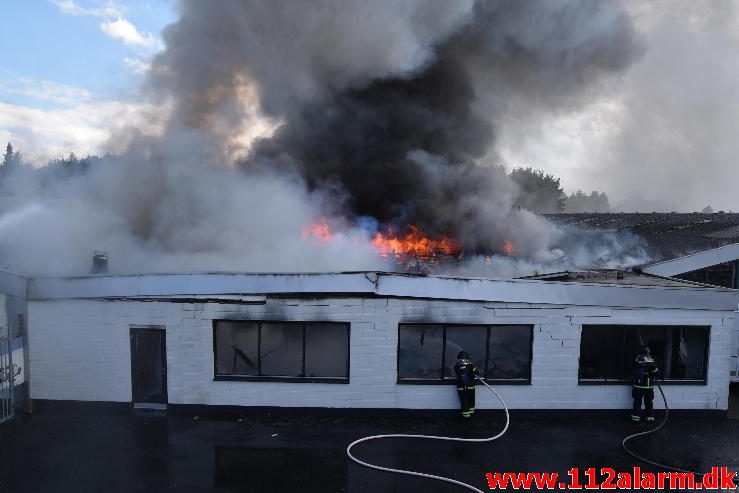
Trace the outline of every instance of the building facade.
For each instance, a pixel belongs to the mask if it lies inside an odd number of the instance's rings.
[[[630,407],[629,371],[634,352],[642,345],[649,345],[657,356],[666,381],[664,387],[672,409],[726,411],[738,295],[734,290],[699,286],[689,282],[651,278],[603,282],[566,282],[539,280],[502,281],[362,272],[339,274],[186,274],[30,279],[27,286],[28,354],[32,399],[127,402],[142,406],[175,405],[310,407],[377,409],[451,409],[458,406],[451,369],[459,349],[469,351],[481,375],[498,388],[512,409],[625,409]],[[497,408],[497,402],[481,391],[477,408]]]

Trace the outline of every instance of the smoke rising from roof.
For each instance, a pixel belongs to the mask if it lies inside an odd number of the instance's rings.
[[[234,0],[217,10],[198,2],[185,2],[182,19],[166,31],[167,50],[155,60],[153,87],[173,92],[181,119],[193,125],[232,116],[232,102],[245,82],[254,85],[262,112],[281,122],[274,135],[258,141],[242,164],[249,168],[284,169],[302,176],[309,188],[339,192],[344,215],[350,218],[370,216],[385,224],[412,223],[433,234],[452,234],[474,250],[496,251],[506,238],[517,240],[522,254],[542,256],[555,234],[544,222],[530,218],[524,223],[511,214],[515,189],[495,166],[495,128],[511,112],[565,111],[591,101],[601,80],[627,67],[640,53],[628,15],[617,2],[559,1],[423,2],[322,2],[296,6],[291,2],[264,3]]]
[[[23,213],[60,227],[59,236],[52,239],[20,227],[6,229],[5,252],[27,251],[12,257],[25,271],[64,272],[89,265],[89,252],[96,248],[110,252],[112,271],[229,269],[271,271],[382,268],[367,245],[372,223],[401,226],[413,223],[432,235],[448,234],[462,241],[470,252],[499,252],[505,240],[513,241],[518,255],[539,263],[562,257],[563,232],[535,214],[515,209],[516,188],[497,165],[496,132],[510,118],[535,118],[542,114],[573,111],[597,99],[607,79],[629,67],[642,53],[628,13],[615,1],[562,0],[554,2],[527,0],[486,1],[406,0],[314,2],[223,0],[216,7],[206,1],[183,0],[181,18],[164,31],[166,47],[153,61],[146,92],[171,109],[170,119],[160,136],[146,137],[133,130],[113,138],[128,145],[126,153],[89,174],[49,190],[27,183],[32,197],[74,197],[76,205],[44,206]],[[318,217],[326,217],[343,238],[328,248],[295,241],[302,228]],[[67,251],[77,261],[47,258],[47,264],[34,264],[28,254],[36,248],[41,256],[51,248]],[[61,231],[74,231],[74,239],[65,239]]]
[[[624,0],[623,5],[632,19],[643,54],[629,67],[598,85],[590,104],[571,111],[542,114],[540,118],[520,118],[513,114],[498,133],[498,148],[507,162],[526,166],[531,164],[561,178],[568,193],[581,189],[606,191],[615,211],[701,211],[709,202],[716,211],[739,210],[739,201],[733,187],[739,176],[735,160],[739,150],[733,131],[739,112],[739,59],[735,56],[739,48],[739,4],[734,0],[652,1]]]
[[[645,4],[637,18],[645,31],[644,42],[648,48],[642,61],[633,67],[625,81],[620,99],[624,109],[619,116],[619,133],[600,150],[598,164],[590,172],[608,180],[613,191],[622,197],[621,210],[699,211],[710,202],[716,210],[738,210],[735,184],[739,176],[736,159],[739,154],[739,143],[733,133],[739,113],[739,30],[739,3],[732,1],[719,0],[710,2],[687,2],[676,9],[673,2],[658,1]]]

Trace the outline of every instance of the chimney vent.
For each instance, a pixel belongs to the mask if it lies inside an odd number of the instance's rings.
[[[106,252],[95,251],[93,257],[91,272],[91,274],[108,274],[108,256]]]

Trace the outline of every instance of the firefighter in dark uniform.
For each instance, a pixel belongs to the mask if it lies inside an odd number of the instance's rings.
[[[467,352],[461,350],[457,357],[458,359],[454,367],[455,375],[456,373],[457,390],[460,401],[461,409],[461,413],[464,418],[469,418],[475,411],[475,389],[476,369]]]
[[[631,416],[631,420],[635,423],[641,423],[641,409],[643,400],[646,419],[647,422],[654,422],[653,409],[654,390],[653,385],[658,373],[658,369],[654,359],[648,346],[643,346],[640,352],[635,356],[633,367],[633,382],[632,386],[633,408]]]

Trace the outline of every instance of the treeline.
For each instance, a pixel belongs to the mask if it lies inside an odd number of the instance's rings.
[[[108,156],[89,156],[81,158],[72,153],[69,156],[50,160],[45,166],[37,167],[25,164],[21,153],[14,150],[12,144],[8,142],[0,167],[0,180],[32,176],[36,182],[42,185],[85,174],[89,169],[99,163]]]
[[[578,191],[569,195],[565,194],[559,179],[550,174],[546,174],[541,170],[528,167],[526,168],[514,168],[509,175],[519,189],[517,203],[524,208],[539,213],[591,213],[598,212],[602,213],[612,211],[607,195],[603,192],[593,191],[589,194]]]
[[[589,194],[578,191],[569,195],[565,194],[559,179],[550,174],[546,174],[541,170],[530,167],[512,169],[508,176],[517,185],[518,193],[515,203],[528,210],[539,213],[566,213],[611,212],[611,207],[606,193],[594,191]],[[31,174],[43,185],[85,174],[91,169],[109,156],[89,156],[81,158],[72,153],[68,157],[55,159],[48,162],[46,166],[40,167],[25,166],[20,152],[14,151],[12,145],[8,142],[0,170],[0,181],[12,173]]]

